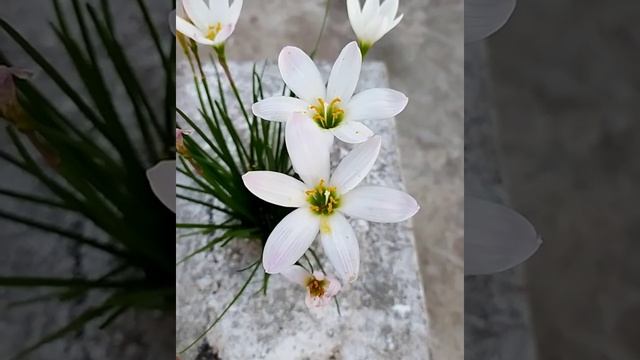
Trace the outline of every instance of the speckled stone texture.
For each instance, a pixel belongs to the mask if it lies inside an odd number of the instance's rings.
[[[465,360],[535,360],[534,343],[529,318],[529,310],[521,267],[517,267],[497,274],[465,277]],[[498,203],[508,204],[508,199],[504,191],[496,147],[495,112],[489,91],[490,85],[487,63],[487,56],[484,43],[477,42],[465,45],[465,196],[472,196]]]
[[[429,359],[427,342],[429,334],[422,286],[416,255],[415,242],[410,222],[395,224],[379,224],[351,220],[359,240],[361,252],[361,272],[358,280],[344,289],[340,296],[342,316],[338,315],[335,307],[329,306],[321,314],[309,312],[304,303],[304,290],[279,276],[272,276],[267,296],[253,295],[261,286],[262,270],[246,292],[222,320],[206,337],[213,351],[222,359]],[[194,257],[177,269],[177,344],[181,349],[205,329],[231,298],[249,274],[237,270],[252,263],[259,258],[261,249],[252,243],[237,241],[225,248]],[[403,189],[394,119],[367,123],[383,140],[381,153],[372,171],[363,183]],[[191,115],[196,114],[197,99],[188,67],[183,60],[178,66],[177,105]],[[378,62],[364,64],[359,89],[387,86],[386,66]],[[207,208],[179,201],[177,215],[180,222],[207,222],[219,215],[210,213]],[[243,92],[243,99],[250,99],[250,78],[252,63],[232,63],[231,68]],[[264,83],[266,94],[277,94],[282,90],[282,84],[277,67],[270,63],[265,72]],[[177,258],[181,258],[206,242],[206,237],[177,238]],[[350,147],[337,141],[333,156],[333,164],[346,155]],[[331,268],[316,241],[313,246],[319,250],[321,259],[330,272]],[[194,348],[186,354],[185,359],[193,359],[198,351]],[[330,67],[325,63],[321,68],[326,77]],[[209,65],[207,72],[212,75],[213,69]]]

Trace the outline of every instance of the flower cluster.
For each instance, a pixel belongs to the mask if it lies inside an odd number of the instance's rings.
[[[403,222],[413,216],[420,209],[415,199],[402,191],[385,187],[360,185],[374,165],[382,147],[382,138],[374,133],[364,122],[388,119],[398,115],[407,105],[408,99],[402,92],[385,88],[372,88],[355,93],[364,57],[373,44],[400,22],[402,15],[397,18],[398,0],[367,0],[362,8],[357,0],[348,0],[348,16],[358,40],[347,44],[339,54],[326,81],[311,57],[299,48],[285,45],[278,57],[278,66],[283,80],[290,91],[290,96],[275,96],[256,101],[251,108],[253,115],[265,122],[279,123],[283,126],[286,149],[295,175],[265,170],[244,172],[242,182],[251,193],[265,202],[292,209],[271,231],[263,247],[262,266],[267,274],[282,274],[287,279],[306,288],[307,292],[306,304],[310,307],[319,307],[327,304],[342,288],[340,282],[329,274],[305,270],[301,261],[318,235],[323,249],[339,278],[347,284],[357,280],[360,264],[360,252],[356,234],[346,217],[385,223]],[[213,46],[233,87],[224,56],[224,43],[236,26],[242,5],[242,0],[234,0],[230,6],[227,0],[183,0],[185,19],[178,10],[176,21],[176,30],[199,44]],[[335,169],[331,172],[330,157],[335,139],[355,145],[351,152],[343,158]],[[177,149],[183,155],[187,153],[183,143],[184,131],[177,133]]]

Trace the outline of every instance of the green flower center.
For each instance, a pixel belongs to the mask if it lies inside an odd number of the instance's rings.
[[[338,98],[334,98],[331,102],[327,103],[319,97],[316,104],[309,107],[313,112],[312,118],[322,129],[329,129],[337,127],[344,119],[344,110],[339,105],[342,99]]]
[[[306,192],[307,197],[307,201],[311,204],[310,209],[315,213],[319,215],[332,215],[339,206],[340,204],[340,200],[335,187],[330,187],[326,186],[324,180],[321,180],[319,184],[313,189]]]
[[[314,297],[322,297],[325,293],[325,289],[328,284],[328,279],[320,280],[314,278],[310,278],[307,283],[307,287],[309,290],[310,295]]]
[[[214,41],[219,32],[221,31],[222,27],[221,23],[218,22],[217,24],[211,25],[208,26],[205,36],[208,40]]]

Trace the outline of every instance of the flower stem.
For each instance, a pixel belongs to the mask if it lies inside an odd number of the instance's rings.
[[[214,47],[216,53],[220,64],[223,69],[228,80],[231,86],[233,92],[240,106],[242,112],[248,123],[249,118],[247,113],[243,102],[241,98],[237,87],[230,71],[227,61],[226,57],[224,44]]]
[[[325,30],[329,13],[330,9],[331,0],[327,0],[322,25],[313,49],[311,53],[310,52],[310,57],[313,59],[316,54],[317,51],[323,34]]]

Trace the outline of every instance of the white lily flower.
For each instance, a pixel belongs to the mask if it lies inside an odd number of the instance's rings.
[[[228,0],[210,0],[208,5],[205,0],[182,0],[183,7],[190,21],[186,20],[178,14],[176,16],[176,29],[183,34],[201,44],[215,46],[221,45],[231,35],[234,30],[239,17],[243,2],[242,0],[234,0],[230,7]]]
[[[362,56],[356,42],[351,42],[344,47],[334,64],[326,87],[318,68],[310,57],[299,48],[291,46],[284,47],[279,55],[278,64],[284,83],[299,97],[277,96],[265,99],[253,104],[252,110],[255,115],[265,120],[287,122],[294,112],[303,113],[315,126],[309,128],[313,134],[308,136],[322,137],[330,143],[334,136],[347,143],[361,143],[373,135],[372,131],[360,122],[364,120],[378,120],[390,118],[401,112],[407,104],[408,98],[400,92],[384,88],[369,89],[353,95],[360,75]]]
[[[281,173],[266,171],[249,172],[243,176],[244,185],[255,195],[263,200],[280,206],[298,208],[282,219],[267,239],[263,254],[263,267],[267,273],[280,273],[300,259],[320,232],[324,250],[339,276],[349,282],[356,280],[359,270],[359,247],[354,231],[344,215],[370,221],[388,223],[405,221],[418,211],[419,207],[414,198],[402,191],[378,186],[358,186],[370,171],[380,151],[381,137],[375,136],[357,146],[344,158],[330,177],[329,153],[324,146],[323,139],[316,137],[306,138],[310,127],[316,126],[303,115],[295,112],[285,130],[285,139],[293,168],[303,181]]]
[[[364,53],[376,42],[397,25],[404,18],[402,13],[396,18],[398,7],[398,0],[385,0],[381,5],[379,0],[365,0],[364,6],[361,9],[359,0],[347,0],[347,9],[350,22]]]
[[[319,308],[328,305],[341,289],[341,284],[334,277],[315,271],[312,275],[299,265],[292,265],[283,271],[281,274],[290,281],[306,288],[307,292],[305,303],[309,309]]]

